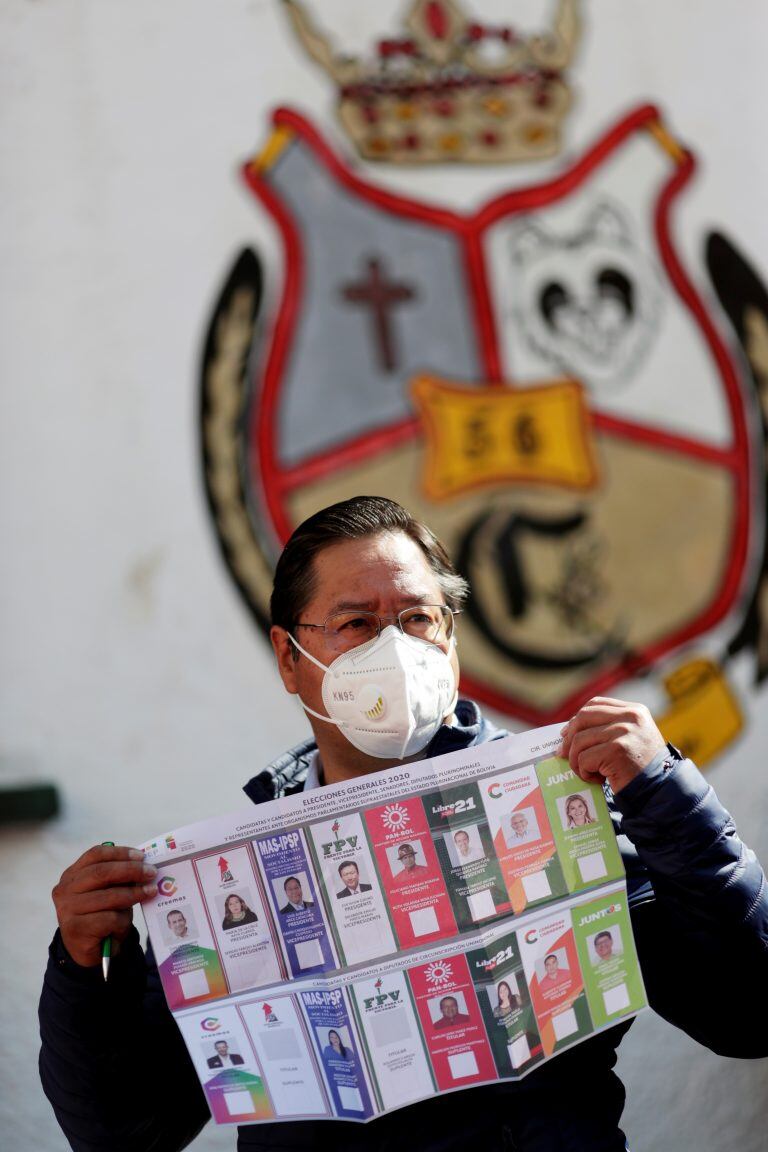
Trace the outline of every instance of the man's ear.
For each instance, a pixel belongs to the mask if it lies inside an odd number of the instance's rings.
[[[282,627],[275,625],[270,630],[270,639],[276,658],[279,673],[286,691],[292,694],[298,694],[298,687],[296,681],[296,650],[287,631]]]

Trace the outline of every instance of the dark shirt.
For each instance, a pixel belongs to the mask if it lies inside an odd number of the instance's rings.
[[[728,814],[691,762],[672,763],[661,754],[610,803],[626,872],[634,932],[647,994],[655,1010],[704,1045],[727,1057],[768,1056],[768,1035],[755,999],[768,985],[768,886],[755,856],[740,841]],[[98,967],[82,969],[70,959],[57,934],[51,947],[40,1006],[42,1045],[40,1066],[44,1089],[75,1152],[180,1152],[210,1118],[206,1100],[183,1041],[167,1007],[151,949],[145,962],[135,930],[116,956],[106,985]],[[626,1152],[620,1124],[625,1092],[614,1071],[616,1050],[631,1021],[600,1032],[535,1069],[527,1077],[434,1097],[389,1113],[364,1126],[340,1120],[297,1121],[244,1126],[237,1131],[239,1152],[309,1152],[327,1144],[337,1152],[395,1152],[406,1145],[424,1152],[466,1152],[467,1147],[524,1152]],[[244,791],[256,803],[300,792],[315,745],[310,739],[249,780]],[[430,758],[500,737],[472,703],[462,699],[457,706],[458,725],[441,727],[426,751]],[[163,1053],[163,1077],[145,1077],[147,1047]],[[709,1011],[712,972],[738,974],[738,979],[720,980],[718,1012]],[[696,965],[669,965],[669,955],[696,955]]]
[[[360,883],[356,889],[351,889],[347,887],[336,893],[338,899],[359,894],[360,893],[367,892],[372,890],[372,885],[363,883]]]

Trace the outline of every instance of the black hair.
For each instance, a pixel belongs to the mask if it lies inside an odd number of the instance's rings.
[[[393,500],[376,496],[357,496],[320,510],[297,527],[286,544],[276,566],[270,605],[271,623],[291,631],[313,594],[315,585],[314,559],[325,548],[346,540],[360,539],[386,532],[402,532],[420,548],[437,579],[447,605],[454,610],[459,610],[468,593],[468,584],[456,571],[444,547],[431,530]]]

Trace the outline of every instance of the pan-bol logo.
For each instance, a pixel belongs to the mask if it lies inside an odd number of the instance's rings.
[[[451,981],[453,976],[451,964],[445,961],[437,961],[428,965],[425,971],[425,975],[427,982],[437,986],[443,985]]]
[[[503,794],[503,790],[501,784],[497,782],[494,782],[487,787],[487,794],[493,799],[500,799]]]
[[[527,944],[533,944],[537,942],[538,938],[538,933],[536,929],[532,929],[525,933],[524,939]]]
[[[392,804],[385,807],[382,813],[381,818],[384,825],[391,831],[397,831],[405,828],[410,822],[410,817],[406,809],[398,804]]]
[[[166,897],[174,895],[177,890],[175,879],[171,876],[163,876],[158,882],[158,891],[160,895]]]
[[[201,1028],[208,1032],[212,1032],[218,1030],[221,1026],[218,1018],[212,1017],[208,1017],[201,1021]]]

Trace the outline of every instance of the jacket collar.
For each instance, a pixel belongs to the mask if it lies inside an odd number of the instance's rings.
[[[300,792],[303,788],[311,758],[317,749],[313,739],[308,739],[288,750],[245,784],[244,791],[253,802],[258,804]],[[455,713],[456,723],[451,726],[443,724],[426,748],[425,758],[435,757],[506,736],[508,732],[497,728],[483,717],[478,706],[472,700],[460,699],[457,703]]]

